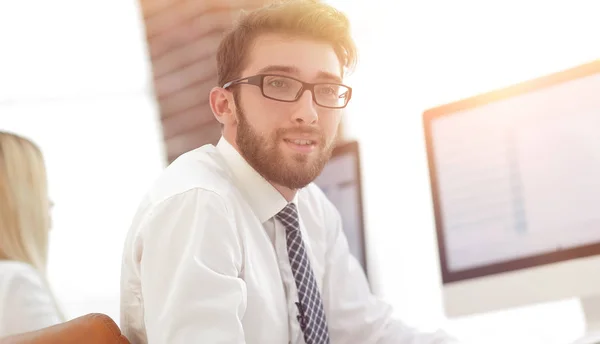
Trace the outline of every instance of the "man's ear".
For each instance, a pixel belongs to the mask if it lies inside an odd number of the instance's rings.
[[[228,91],[220,87],[215,87],[210,91],[209,98],[211,109],[215,117],[222,125],[226,125],[231,124],[236,122],[235,114],[235,106],[233,100],[233,95]]]

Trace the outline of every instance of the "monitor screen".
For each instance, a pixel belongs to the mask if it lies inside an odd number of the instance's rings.
[[[341,216],[343,228],[347,238],[350,251],[356,258],[362,266],[366,274],[367,272],[366,246],[363,219],[360,165],[358,144],[356,141],[340,143],[335,149],[331,158],[320,175],[315,182],[323,191],[331,202],[336,206]]]
[[[600,61],[584,66],[461,102],[433,109],[424,115],[437,229],[444,283],[581,257],[600,253]]]

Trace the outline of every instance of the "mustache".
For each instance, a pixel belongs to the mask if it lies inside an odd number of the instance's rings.
[[[298,136],[307,135],[314,136],[318,137],[320,141],[323,141],[325,138],[324,132],[314,127],[306,127],[302,128],[279,128],[277,131],[277,136],[279,137],[287,135],[300,135]]]

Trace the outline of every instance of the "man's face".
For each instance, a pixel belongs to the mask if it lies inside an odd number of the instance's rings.
[[[334,145],[342,110],[325,108],[315,104],[310,91],[305,91],[297,102],[282,102],[263,97],[260,86],[237,86],[235,99],[237,120],[235,134],[235,142],[242,155],[261,175],[271,182],[292,189],[302,188],[314,180],[320,173],[331,155]],[[274,34],[258,36],[255,41],[248,60],[248,65],[241,76],[246,77],[258,74],[277,74],[292,77],[309,83],[324,82],[341,83],[341,68],[340,63],[332,47],[326,43]]]

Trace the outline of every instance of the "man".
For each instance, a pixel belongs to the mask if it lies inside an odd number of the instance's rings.
[[[219,85],[210,92],[210,104],[216,118],[222,125],[222,137],[216,146],[206,145],[183,155],[170,165],[149,192],[136,215],[126,242],[122,272],[121,327],[132,343],[172,344],[185,343],[293,343],[320,344],[325,343],[355,344],[377,343],[422,344],[450,343],[450,339],[434,334],[420,334],[393,320],[390,308],[370,294],[366,279],[357,261],[350,255],[338,212],[319,189],[311,183],[318,175],[331,155],[343,109],[351,98],[351,88],[343,84],[343,73],[355,61],[355,50],[346,17],[329,6],[312,1],[275,4],[246,15],[224,39],[217,54]]]

